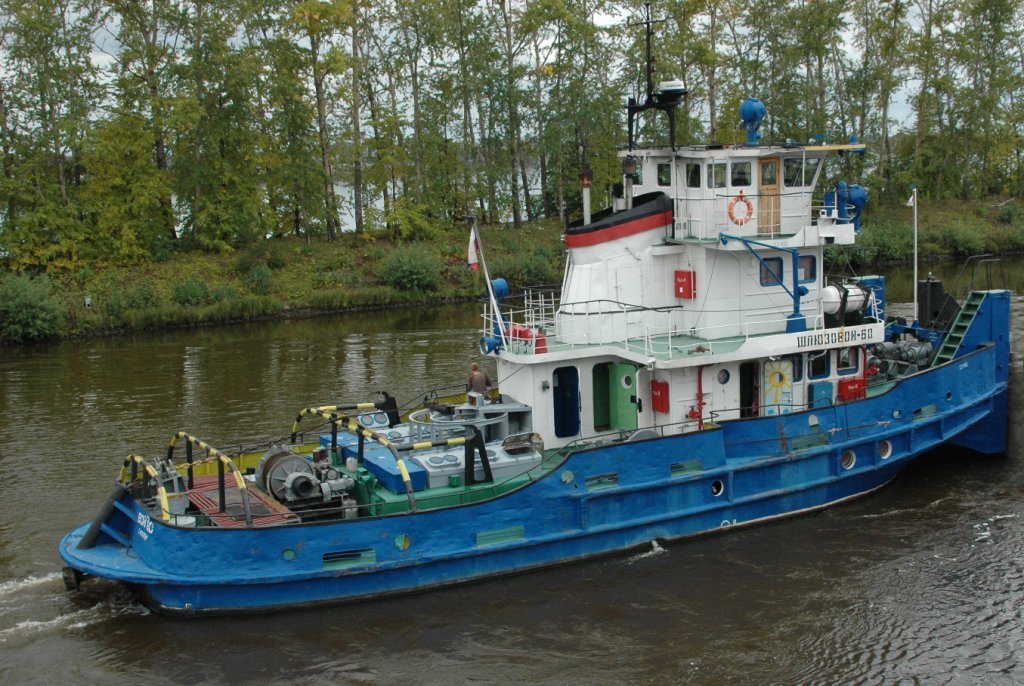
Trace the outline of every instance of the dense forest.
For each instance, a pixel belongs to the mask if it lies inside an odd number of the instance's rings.
[[[593,168],[598,205],[620,172],[614,150],[624,142],[624,101],[644,88],[642,3],[605,0],[96,0],[0,0],[0,261],[8,271],[66,273],[94,264],[125,264],[158,259],[180,249],[228,252],[290,234],[319,245],[350,229],[402,241],[428,238],[472,212],[485,222],[510,224],[563,215],[578,206],[580,169]],[[680,142],[740,142],[738,104],[750,95],[766,102],[765,140],[860,139],[871,147],[861,170],[876,204],[903,202],[912,182],[934,199],[1024,199],[1024,15],[1020,0],[675,0],[654,4],[656,79],[680,78],[690,92],[679,117]],[[661,124],[652,118],[642,123],[641,139]]]

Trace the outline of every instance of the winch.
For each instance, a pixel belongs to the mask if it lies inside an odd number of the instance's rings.
[[[356,500],[349,495],[355,484],[354,479],[337,468],[330,461],[326,449],[320,448],[313,452],[312,460],[283,446],[274,446],[262,456],[256,470],[256,483],[270,493],[279,501],[294,509],[324,504],[339,505],[347,509],[351,507],[351,515],[346,511],[346,517],[356,517]]]

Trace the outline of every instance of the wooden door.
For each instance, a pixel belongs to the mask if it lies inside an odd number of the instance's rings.
[[[779,233],[781,224],[780,215],[780,162],[778,158],[767,158],[759,160],[759,184],[758,188],[759,198],[758,206],[759,210],[758,225],[758,231],[762,234],[775,235]]]

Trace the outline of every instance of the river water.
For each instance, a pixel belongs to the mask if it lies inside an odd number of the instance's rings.
[[[879,493],[847,505],[786,521],[511,578],[378,602],[248,617],[187,620],[154,616],[116,585],[92,581],[78,595],[64,592],[56,544],[67,530],[94,517],[126,453],[160,454],[175,430],[189,430],[216,446],[287,433],[299,407],[363,399],[387,388],[403,402],[432,387],[462,384],[475,351],[478,307],[454,306],[67,342],[26,350],[0,350],[0,682],[8,684],[404,684],[782,684],[841,683],[1008,684],[1024,682],[1024,468],[1020,364],[1023,350],[1024,300],[1014,297],[1014,377],[1010,448],[1004,457],[984,457],[952,449],[923,456]],[[909,300],[909,271],[892,272],[892,299]],[[1024,263],[1010,263],[1008,285],[1020,294]]]

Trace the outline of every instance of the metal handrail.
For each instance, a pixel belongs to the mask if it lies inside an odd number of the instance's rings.
[[[226,510],[225,468],[231,471],[235,478],[242,502],[245,516],[246,527],[252,527],[253,519],[250,497],[247,486],[241,472],[230,457],[198,438],[183,431],[179,431],[173,435],[168,446],[167,458],[173,465],[173,453],[178,439],[185,439],[187,448],[186,458],[189,462],[189,469],[190,489],[192,485],[192,454],[191,447],[195,446],[207,451],[209,456],[216,459],[218,463],[218,478],[219,506],[221,513]]]

